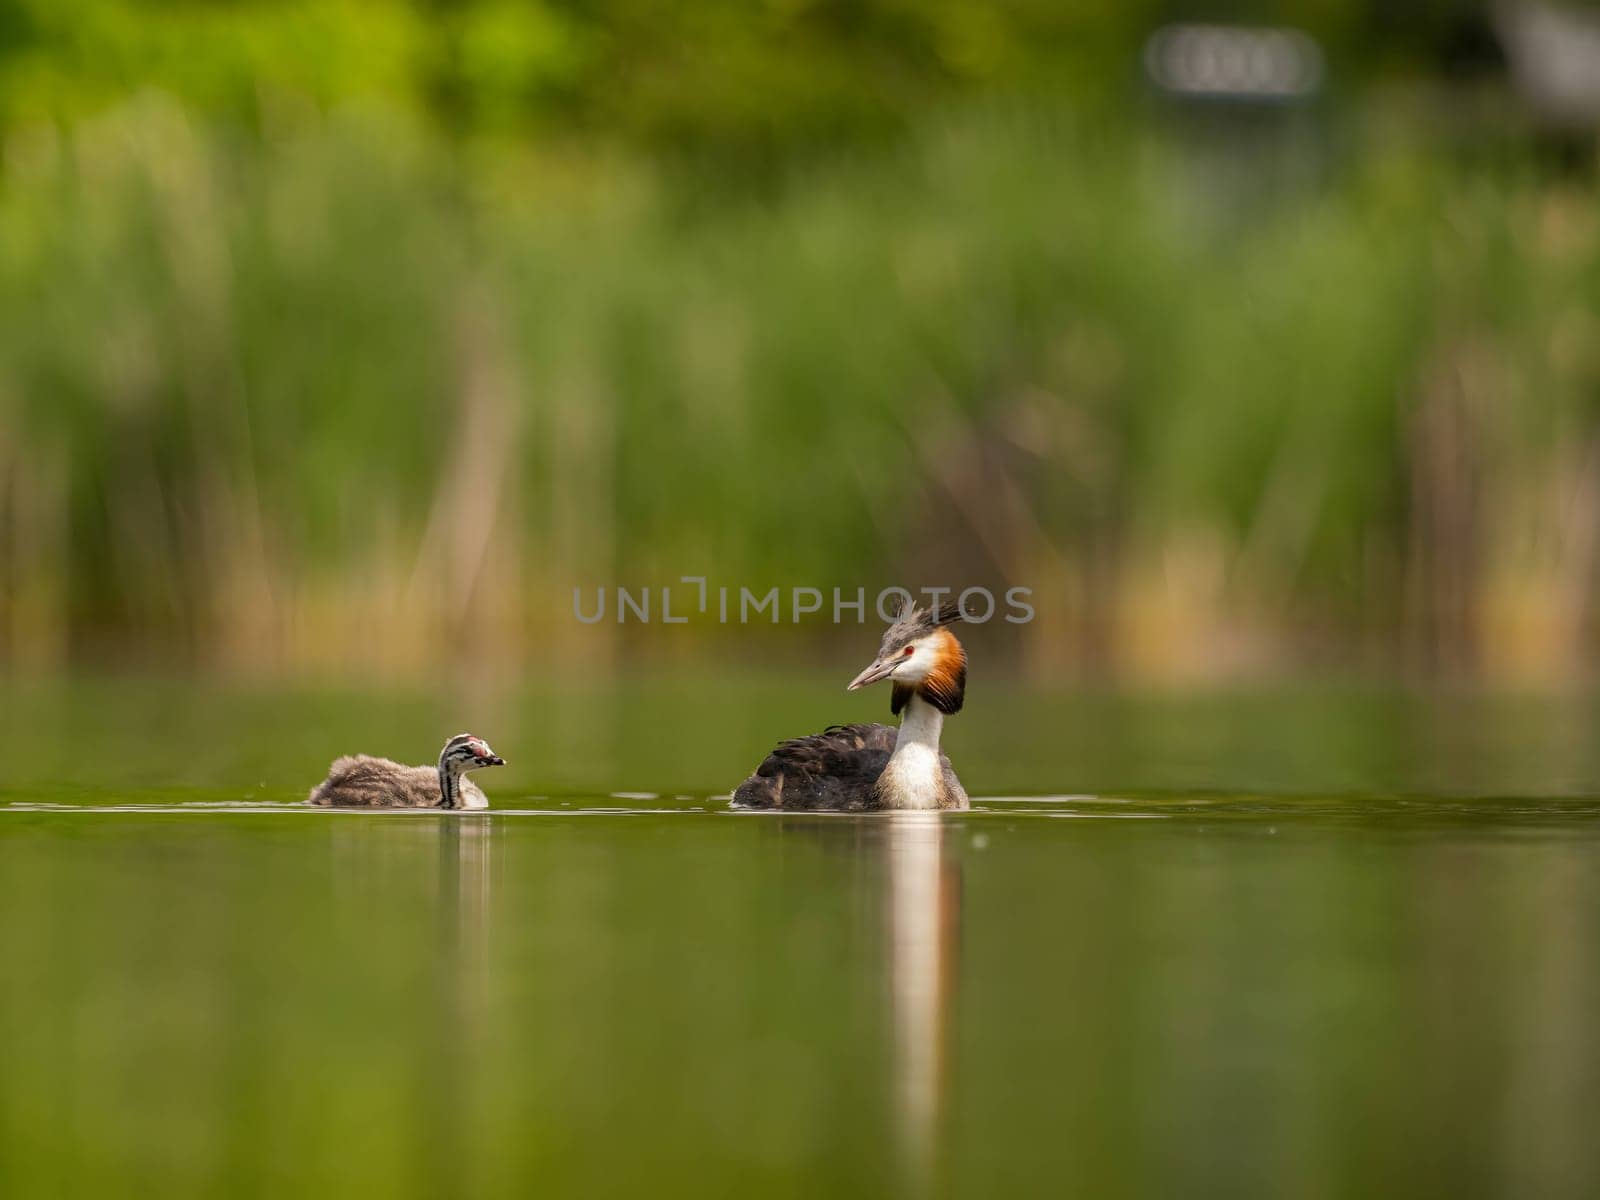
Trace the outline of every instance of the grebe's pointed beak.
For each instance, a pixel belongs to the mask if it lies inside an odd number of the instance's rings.
[[[853,679],[847,687],[850,692],[888,677],[898,666],[898,660],[886,660],[880,659],[875,661]]]
[[[497,755],[491,755],[487,760],[487,765],[494,766],[500,766],[505,765],[505,760],[501,757]]]

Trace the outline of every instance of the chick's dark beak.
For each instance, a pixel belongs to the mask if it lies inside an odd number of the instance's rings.
[[[898,664],[897,660],[886,660],[880,659],[875,661],[853,679],[846,689],[852,691],[888,677],[894,671]]]

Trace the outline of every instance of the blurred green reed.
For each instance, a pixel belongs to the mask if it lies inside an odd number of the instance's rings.
[[[1513,165],[1468,164],[1396,138],[1368,138],[1321,182],[1218,215],[1174,140],[1094,130],[1051,114],[987,111],[930,121],[900,145],[810,162],[758,196],[613,153],[535,152],[498,142],[449,143],[381,109],[277,112],[260,136],[217,127],[153,92],[79,124],[18,127],[6,139],[0,219],[0,661],[39,668],[133,654],[247,668],[419,668],[460,652],[465,632],[501,660],[593,652],[620,632],[572,621],[572,586],[665,584],[692,573],[737,586],[853,586],[890,578],[1032,585],[1041,618],[1018,633],[1028,662],[1195,676],[1328,662],[1548,676],[1574,671],[1594,641],[1600,568],[1600,223],[1592,183]]]

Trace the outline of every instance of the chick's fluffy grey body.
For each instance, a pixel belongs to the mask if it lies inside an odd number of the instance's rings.
[[[331,765],[328,777],[311,791],[307,803],[320,806],[425,808],[441,806],[442,798],[438,768],[433,767],[407,766],[385,758],[357,755],[340,757]],[[461,808],[487,808],[487,797],[473,782],[463,776],[459,781]]]

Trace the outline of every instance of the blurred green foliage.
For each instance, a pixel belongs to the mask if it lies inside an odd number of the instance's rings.
[[[539,132],[622,137],[647,146],[770,152],[867,136],[915,123],[932,106],[978,96],[1042,97],[1112,111],[1137,95],[1139,46],[1155,25],[1175,18],[1289,23],[1305,27],[1325,44],[1346,81],[1386,67],[1436,64],[1472,55],[1485,36],[1481,7],[1449,0],[1397,6],[1378,0],[1120,0],[1003,0],[979,5],[960,0],[709,0],[678,4],[610,0],[240,0],[0,0],[0,124],[87,114],[146,86],[167,91],[201,110],[269,124],[283,104],[307,99],[320,105],[373,97],[439,122],[455,132]]]
[[[1192,155],[1159,136],[1088,133],[1078,118],[1015,108],[929,123],[902,148],[794,176],[777,195],[684,208],[669,177],[630,159],[575,164],[508,149],[461,156],[430,134],[377,112],[313,118],[266,141],[217,134],[172,100],[151,96],[61,133],[12,141],[0,204],[0,548],[10,656],[50,656],[128,635],[252,658],[422,655],[459,627],[487,628],[507,650],[570,626],[570,587],[670,582],[692,570],[751,585],[869,581],[883,575],[1027,582],[1045,596],[1038,653],[1206,668],[1271,660],[1304,634],[1386,656],[1411,629],[1423,654],[1466,659],[1495,619],[1497,655],[1568,663],[1591,632],[1600,451],[1599,239],[1588,189],[1515,170],[1466,169],[1409,144],[1362,154],[1320,185],[1217,216]]]
[[[1045,610],[1025,636],[1036,663],[1101,662],[1178,673],[1319,658],[1391,664],[1402,647],[1427,664],[1569,669],[1593,642],[1600,600],[1600,256],[1592,178],[1550,170],[1513,122],[1476,126],[1470,106],[1441,139],[1436,92],[1358,95],[1353,83],[1393,67],[1477,62],[1478,8],[1327,0],[1299,4],[778,2],[675,5],[313,0],[262,3],[0,0],[0,659],[49,663],[131,645],[247,662],[420,661],[469,625],[507,648],[569,639],[568,589],[720,573],[731,585],[852,584],[899,576],[1035,586]],[[1134,104],[1141,39],[1163,19],[1296,20],[1322,39],[1336,83],[1326,108],[1240,112]]]

